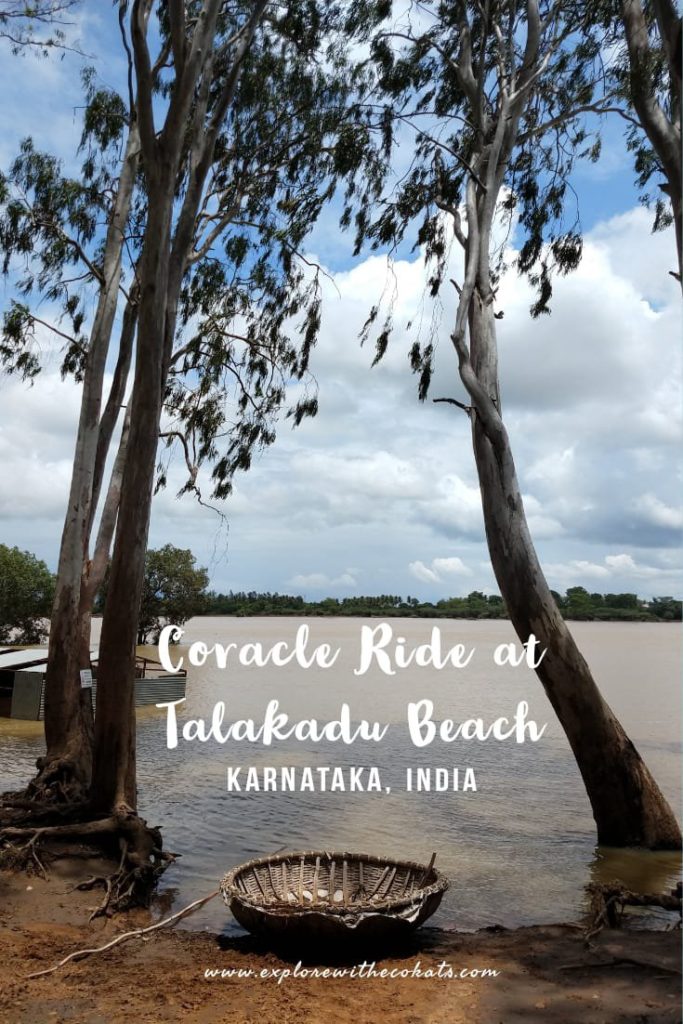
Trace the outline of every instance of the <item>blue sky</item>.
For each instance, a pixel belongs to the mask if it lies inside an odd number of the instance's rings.
[[[380,298],[387,281],[387,261],[377,254],[351,259],[352,237],[339,234],[336,209],[329,209],[311,234],[308,249],[328,267],[321,337],[311,365],[320,386],[320,414],[294,431],[281,422],[276,445],[258,458],[252,472],[237,479],[234,496],[222,505],[225,520],[174,494],[183,479],[179,460],[171,464],[169,488],[155,499],[150,542],[190,547],[210,572],[215,589],[254,589],[304,593],[310,597],[387,592],[432,598],[496,588],[489,565],[466,417],[452,408],[418,403],[406,356],[413,338],[403,327],[420,311],[425,277],[419,258],[403,250],[394,270],[397,286],[397,329],[385,362],[371,370],[372,350],[359,348],[358,333],[370,307]],[[503,401],[533,535],[552,586],[560,590],[577,583],[602,592],[632,590],[644,596],[681,593],[681,406],[680,291],[668,273],[675,261],[672,233],[650,234],[651,214],[639,207],[620,121],[608,122],[600,163],[582,167],[574,177],[587,244],[581,269],[556,285],[552,317],[529,320],[530,287],[510,272],[501,285],[500,305],[506,312],[499,331]],[[76,385],[60,381],[56,354],[31,389],[12,379],[0,378],[0,541],[33,550],[55,567],[80,397]],[[80,133],[78,60],[15,59],[4,54],[0,67],[0,166],[6,167],[24,134],[70,161]],[[114,12],[107,4],[85,3],[77,33],[104,81],[116,84],[122,71]],[[454,302],[445,296],[433,396],[460,394],[448,333]],[[0,303],[6,304],[12,289],[0,284]]]

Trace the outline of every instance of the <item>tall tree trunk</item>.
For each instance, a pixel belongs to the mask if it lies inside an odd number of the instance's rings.
[[[530,536],[507,432],[501,421],[499,430],[491,430],[477,411],[476,404],[471,414],[474,451],[481,492],[487,540],[494,572],[517,635],[523,642],[533,633],[546,653],[536,672],[566,734],[586,786],[597,827],[599,843],[614,846],[642,846],[654,849],[678,849],[681,845],[681,832],[675,817],[644,762],[602,696],[589,669],[555,603],[542,570]],[[496,336],[493,306],[475,295],[469,314],[471,365],[481,386],[500,413]]]
[[[56,588],[52,614],[45,684],[45,723],[46,755],[38,761],[39,777],[31,787],[48,791],[55,781],[62,796],[68,791],[75,798],[85,797],[91,779],[93,731],[91,693],[80,685],[80,670],[89,667],[89,635],[86,641],[82,595],[93,516],[93,490],[96,472],[105,367],[119,295],[123,239],[137,171],[139,146],[137,131],[130,130],[118,190],[104,248],[101,289],[91,335],[84,375],[80,415],[69,498],[61,542]]]
[[[102,628],[91,801],[93,808],[104,813],[129,814],[137,809],[134,695],[135,642],[137,635],[163,397],[172,352],[179,294],[196,227],[196,218],[221,126],[233,99],[246,55],[268,0],[256,0],[240,33],[227,71],[221,70],[222,78],[210,117],[206,117],[214,79],[215,35],[221,5],[215,0],[203,4],[190,43],[183,39],[187,27],[177,8],[170,15],[178,30],[174,43],[175,80],[163,128],[159,132],[155,127],[151,64],[147,41],[147,27],[151,4],[146,0],[135,0],[131,14],[131,35],[138,92],[136,107],[149,206],[138,273],[138,335],[133,392],[131,397],[128,447],[133,456],[125,460],[115,541]],[[186,191],[173,229],[175,199],[184,146],[188,146]]]
[[[136,781],[136,747],[134,701],[135,669],[135,644],[142,590],[164,383],[164,356],[166,332],[168,261],[172,207],[172,176],[154,173],[144,247],[140,267],[139,325],[134,384],[130,401],[128,447],[136,457],[125,459],[121,487],[118,521],[101,635],[91,801],[94,809],[103,813],[135,811],[137,806]]]

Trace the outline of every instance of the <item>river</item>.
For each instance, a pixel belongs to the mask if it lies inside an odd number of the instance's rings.
[[[376,668],[356,677],[361,625],[378,626],[378,620],[308,618],[313,644],[326,642],[342,650],[333,668],[243,667],[230,660],[226,670],[209,660],[203,667],[190,667],[186,703],[177,711],[180,723],[195,716],[210,719],[215,701],[226,702],[226,720],[262,719],[267,702],[275,698],[292,720],[337,718],[342,701],[350,705],[352,717],[391,724],[382,743],[282,742],[268,749],[253,743],[180,742],[176,749],[166,749],[166,714],[154,708],[138,710],[138,758],[141,813],[153,824],[163,824],[166,847],[183,856],[162,878],[162,908],[179,907],[208,892],[231,865],[282,848],[347,849],[427,861],[433,851],[452,883],[433,924],[470,930],[498,923],[508,927],[576,918],[584,904],[587,882],[618,878],[639,891],[660,890],[680,877],[679,855],[597,849],[590,807],[567,742],[532,670],[495,667],[491,653],[498,644],[515,639],[506,621],[391,619],[394,634],[405,638],[407,646],[428,642],[433,626],[440,626],[445,647],[459,642],[476,649],[468,668],[409,667],[389,677]],[[681,628],[672,624],[572,623],[572,629],[606,697],[677,811],[680,807]],[[529,702],[529,717],[548,728],[539,742],[438,742],[418,750],[410,741],[406,724],[406,704],[421,699],[434,701],[434,719],[511,716],[520,700]],[[238,766],[377,766],[390,792],[226,792],[226,768]],[[188,622],[183,642],[230,643],[293,641],[300,620],[285,618],[201,618]],[[0,790],[18,786],[29,777],[41,747],[41,725],[0,719]],[[477,792],[405,792],[407,767],[458,767],[474,769]],[[189,928],[236,929],[218,900],[184,923]]]

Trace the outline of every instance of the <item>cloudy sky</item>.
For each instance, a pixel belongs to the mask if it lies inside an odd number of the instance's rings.
[[[314,596],[391,593],[436,599],[477,589],[496,591],[484,541],[480,502],[466,416],[454,407],[418,402],[406,355],[414,336],[405,330],[408,321],[419,322],[425,275],[418,257],[395,264],[397,329],[385,361],[371,370],[372,350],[358,346],[359,328],[387,285],[387,263],[381,256],[350,259],[350,239],[339,234],[334,211],[328,211],[310,239],[310,251],[328,268],[322,329],[312,368],[320,386],[320,414],[294,431],[283,421],[275,446],[261,456],[250,473],[237,479],[234,496],[222,505],[225,522],[187,497],[177,501],[173,484],[181,482],[181,465],[171,465],[170,487],[155,499],[150,544],[189,547],[209,570],[214,588],[287,591]],[[498,304],[505,314],[499,329],[503,407],[514,449],[531,528],[552,587],[562,590],[577,583],[600,592],[631,590],[645,596],[683,593],[681,565],[681,343],[680,291],[668,272],[675,264],[672,233],[651,235],[651,214],[639,207],[618,125],[611,125],[600,164],[581,170],[575,181],[587,243],[579,271],[556,284],[552,316],[531,321],[529,286],[512,272],[502,282]],[[34,551],[54,568],[68,486],[79,399],[77,386],[60,381],[56,356],[30,389],[12,378],[0,377],[0,541]],[[0,61],[0,166],[5,167],[25,133],[70,161],[79,132],[77,58],[43,61],[9,58]],[[104,82],[118,81],[121,60],[111,46],[114,31],[106,6],[87,2],[78,31]],[[448,334],[454,313],[453,296],[446,295],[433,396],[462,396]],[[10,285],[0,283],[0,305],[9,301]]]

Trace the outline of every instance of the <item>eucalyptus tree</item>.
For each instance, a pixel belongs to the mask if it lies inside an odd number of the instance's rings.
[[[80,5],[80,0],[23,0],[0,0],[0,38],[7,41],[15,53],[31,50],[37,51],[46,57],[52,49],[64,50],[72,49],[67,43],[67,28],[73,24],[71,17],[76,8]]]
[[[161,8],[168,20],[167,43],[154,58],[149,30],[150,0],[138,0],[132,5],[130,78],[135,82],[135,106],[146,200],[145,224],[136,271],[139,296],[135,373],[129,408],[129,456],[125,461],[102,633],[91,801],[100,811],[128,813],[136,808],[134,689],[134,653],[161,417],[174,363],[200,379],[193,398],[174,402],[174,410],[198,439],[197,458],[214,457],[214,493],[225,495],[233,469],[248,467],[254,445],[272,441],[271,414],[282,400],[281,374],[302,379],[319,323],[319,294],[297,259],[298,248],[323,202],[327,164],[325,145],[337,85],[320,53],[324,20],[315,2],[230,4],[209,0],[197,5],[174,4]],[[225,454],[215,448],[225,418],[214,397],[225,392],[226,356],[237,344],[245,348],[246,375],[256,397],[251,399],[238,371],[238,421]],[[168,101],[160,113],[155,102],[153,68],[162,59],[173,62],[172,81],[163,91]],[[179,326],[195,314],[200,324],[187,346],[174,350]],[[301,345],[293,348],[284,331],[292,318],[300,317]],[[304,395],[292,412],[296,421],[316,408],[314,400]],[[217,244],[225,250],[227,273],[215,268]]]
[[[430,271],[429,288],[433,297],[452,287],[456,307],[449,338],[466,399],[446,398],[469,417],[487,538],[493,568],[515,630],[523,641],[533,632],[546,653],[536,671],[570,743],[585,784],[602,844],[679,848],[680,828],[657,784],[602,695],[557,606],[542,571],[529,529],[502,405],[497,336],[504,311],[497,308],[498,288],[506,257],[506,236],[515,231],[517,268],[537,289],[531,315],[548,313],[554,274],[566,274],[580,263],[582,244],[578,222],[568,211],[569,176],[576,158],[597,156],[599,140],[588,132],[582,114],[611,111],[614,101],[603,65],[604,26],[588,4],[548,0],[426,1],[409,5],[404,19],[396,21],[389,5],[354,3],[347,27],[362,36],[371,54],[356,70],[361,95],[356,109],[355,158],[350,159],[344,224],[355,224],[358,250],[366,242],[377,248],[393,247],[410,238],[422,248]],[[410,357],[422,400],[428,393],[434,365],[435,330],[428,341],[415,341]],[[412,135],[414,154],[409,167],[397,182],[390,169],[396,142]],[[377,330],[377,360],[385,353],[392,329],[391,314],[382,324],[375,306],[363,331]]]
[[[681,144],[681,83],[683,60],[681,15],[672,0],[654,0],[646,5],[639,0],[620,0],[617,17],[612,20],[616,53],[612,71],[618,91],[629,103],[636,120],[629,131],[628,144],[634,153],[639,185],[644,188],[650,186],[655,175],[661,175],[665,181],[655,181],[654,203],[656,211],[655,228],[664,227],[673,221],[677,248],[678,268],[674,275],[683,284],[683,224],[681,207],[683,188]]]
[[[46,756],[30,789],[34,813],[45,814],[61,798],[72,817],[90,819],[87,834],[126,835],[126,867],[141,877],[160,866],[159,835],[146,829],[136,814],[134,687],[134,654],[153,489],[166,482],[165,458],[158,464],[158,444],[178,446],[188,470],[185,487],[204,500],[198,479],[203,463],[211,464],[212,492],[219,499],[229,494],[233,472],[248,469],[254,450],[273,443],[276,416],[285,408],[295,425],[317,408],[307,364],[321,316],[317,269],[301,256],[301,244],[329,193],[335,155],[329,139],[346,89],[336,71],[339,53],[326,31],[332,7],[315,2],[259,2],[124,3],[119,4],[120,39],[127,66],[127,85],[121,93],[99,86],[93,73],[88,75],[80,176],[67,177],[54,157],[38,152],[28,139],[3,184],[0,238],[8,274],[24,269],[5,319],[1,353],[8,369],[30,376],[41,368],[35,348],[36,332],[51,330],[64,344],[64,370],[81,380],[82,396],[71,489],[62,539],[46,681]],[[80,689],[93,597],[105,570],[114,535],[100,645],[96,720],[92,743],[88,703]],[[46,319],[37,306],[46,298],[55,314]],[[119,874],[120,894],[129,892],[127,870]],[[17,842],[26,831],[0,833]],[[118,423],[121,436],[108,464]]]

